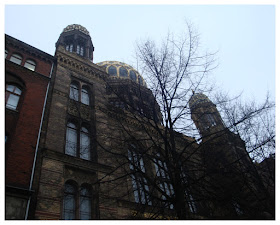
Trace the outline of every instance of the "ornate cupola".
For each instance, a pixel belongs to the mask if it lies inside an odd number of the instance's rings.
[[[190,99],[189,101],[189,105],[191,112],[191,117],[199,131],[201,135],[202,136],[203,136],[214,130],[220,129],[224,129],[224,125],[221,117],[220,114],[217,109],[215,104],[205,95],[201,93],[194,93],[193,91],[193,94]]]
[[[56,48],[58,48],[58,46],[62,46],[66,49],[65,50],[76,54],[81,57],[86,58],[92,61],[93,59],[93,55],[94,47],[90,36],[89,33],[86,28],[80,25],[76,24],[72,24],[67,26],[60,35],[59,39],[56,43]]]

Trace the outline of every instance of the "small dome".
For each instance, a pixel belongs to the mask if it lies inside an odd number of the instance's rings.
[[[89,35],[89,34],[88,30],[84,27],[78,24],[71,24],[73,25],[69,25],[65,28],[64,29],[62,33],[69,32],[69,31],[78,30],[87,35]]]
[[[146,83],[143,78],[139,73],[139,72],[134,69],[133,67],[127,64],[121,62],[115,61],[104,61],[96,64],[98,65],[105,68],[106,71],[110,76],[119,78],[124,79],[129,79],[146,87],[147,87]]]
[[[189,101],[189,107],[192,108],[196,105],[200,103],[204,103],[208,102],[211,103],[211,102],[207,96],[201,93],[194,93],[191,97]]]

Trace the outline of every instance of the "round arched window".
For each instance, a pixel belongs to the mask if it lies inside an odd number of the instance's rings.
[[[116,76],[117,75],[117,71],[115,66],[110,66],[108,69],[108,73],[112,76]]]
[[[137,79],[136,74],[132,69],[130,72],[130,78],[134,81],[138,80]]]
[[[128,76],[128,72],[127,69],[126,69],[123,67],[122,66],[119,70],[119,73],[121,77],[127,77]]]

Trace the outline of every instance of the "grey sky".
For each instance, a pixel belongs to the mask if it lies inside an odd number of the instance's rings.
[[[201,36],[201,42],[202,48],[212,51],[218,50],[219,67],[213,72],[213,77],[221,88],[231,94],[236,94],[243,91],[244,97],[253,97],[260,101],[265,98],[267,91],[270,91],[271,97],[275,99],[275,8],[271,5],[229,5],[225,6],[213,5],[138,5],[41,5],[37,6],[31,5],[5,5],[5,33],[14,37],[53,55],[55,50],[55,43],[63,29],[70,24],[80,24],[89,30],[95,47],[94,58],[94,63],[109,60],[121,61],[134,66],[134,57],[135,41],[149,37],[159,42],[169,31],[179,34],[185,30],[185,20],[192,20]]]

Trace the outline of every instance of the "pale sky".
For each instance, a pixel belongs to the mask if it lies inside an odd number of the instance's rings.
[[[217,55],[219,66],[213,73],[213,77],[216,81],[218,87],[232,95],[236,95],[242,92],[245,98],[254,98],[258,101],[264,99],[268,90],[273,100],[275,96],[275,6],[271,5],[36,5],[5,5],[5,33],[54,56],[56,42],[63,29],[69,24],[79,24],[85,27],[90,33],[95,49],[93,63],[110,60],[120,61],[134,66],[135,44],[137,40],[149,38],[160,43],[161,39],[165,37],[168,31],[179,35],[186,29],[185,20],[191,21],[201,35],[201,45],[202,49],[213,51],[219,51]]]

